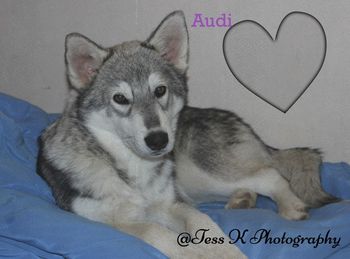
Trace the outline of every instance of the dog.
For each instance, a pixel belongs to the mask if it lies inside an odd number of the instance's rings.
[[[336,200],[322,190],[318,171],[321,161],[320,152],[312,149],[301,149],[277,150],[266,145],[243,120],[232,112],[215,109],[198,109],[187,105],[187,76],[189,52],[189,38],[183,11],[176,11],[166,16],[146,41],[130,41],[106,49],[79,33],[68,34],[65,43],[66,74],[69,87],[69,96],[61,117],[44,131],[39,140],[38,172],[49,184],[59,207],[95,221],[106,223],[142,239],[172,258],[245,258],[244,254],[235,246],[226,243],[216,246],[200,245],[179,246],[176,242],[177,235],[184,231],[194,234],[200,228],[209,229],[210,236],[225,236],[220,228],[206,215],[191,206],[199,202],[224,199],[228,200],[226,208],[245,208],[254,207],[257,193],[270,197],[277,202],[280,215],[288,219],[299,220],[307,217],[307,206],[318,206]]]

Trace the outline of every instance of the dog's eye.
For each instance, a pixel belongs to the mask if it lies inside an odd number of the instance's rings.
[[[128,99],[123,95],[121,94],[116,94],[113,96],[113,100],[117,103],[121,105],[128,105],[129,103]]]
[[[154,92],[155,96],[158,98],[160,98],[165,95],[166,91],[167,90],[165,86],[161,85],[163,86],[160,86],[156,87],[156,88]]]

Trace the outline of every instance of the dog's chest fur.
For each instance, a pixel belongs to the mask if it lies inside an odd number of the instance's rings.
[[[124,179],[132,189],[133,189],[143,197],[147,203],[151,203],[159,201],[173,201],[175,198],[175,192],[173,182],[173,162],[168,159],[159,159],[151,161],[142,158],[133,153],[130,149],[125,146],[121,139],[120,139],[106,131],[95,128],[90,128],[90,129],[100,144],[115,160],[115,167],[125,176]]]

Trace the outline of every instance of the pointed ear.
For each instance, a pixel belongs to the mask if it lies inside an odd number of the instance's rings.
[[[96,75],[99,69],[109,54],[109,50],[101,47],[86,37],[80,34],[76,33],[71,33],[66,36],[65,47],[65,56],[67,75],[70,85],[78,90],[90,84]]]
[[[154,47],[168,62],[172,64],[177,68],[184,73],[188,67],[189,45],[188,33],[185,19],[183,11],[176,11],[166,16],[160,24],[147,40],[146,43]]]

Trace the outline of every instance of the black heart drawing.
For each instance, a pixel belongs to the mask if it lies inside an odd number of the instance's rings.
[[[323,65],[326,55],[327,45],[326,34],[320,22],[313,16],[307,13],[298,11],[294,11],[285,16],[279,26],[275,38],[261,25],[255,21],[249,20],[240,21],[229,28],[224,37],[223,44],[223,50],[225,59],[228,66],[235,78],[246,88],[254,94],[282,112],[286,113],[304,93],[319,73]]]

